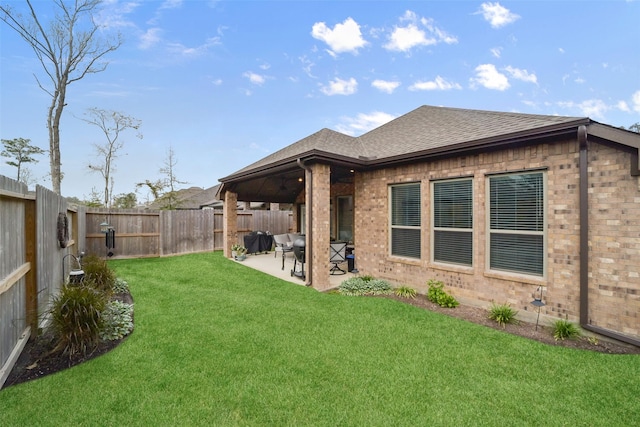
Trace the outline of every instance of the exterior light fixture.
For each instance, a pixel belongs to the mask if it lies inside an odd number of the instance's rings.
[[[538,311],[535,330],[537,331],[539,320],[540,313],[540,309],[546,305],[542,300],[542,291],[543,293],[542,286],[541,287],[540,285],[536,291],[537,294],[539,291],[539,297],[534,296],[534,300],[530,302],[533,306],[537,307]]]

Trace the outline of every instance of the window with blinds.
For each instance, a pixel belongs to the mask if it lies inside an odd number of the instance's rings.
[[[494,176],[489,178],[489,269],[510,271],[539,276],[544,276],[545,223],[544,208],[545,202],[544,173],[540,172]]]
[[[471,266],[473,258],[473,179],[459,179],[461,180],[440,181],[432,183],[433,231],[432,235],[433,261]]]
[[[390,197],[391,201],[390,206],[391,211],[390,216],[390,233],[391,239],[390,246],[392,255],[419,259],[421,255],[421,206],[420,183],[413,183],[411,184],[394,185],[390,187]]]

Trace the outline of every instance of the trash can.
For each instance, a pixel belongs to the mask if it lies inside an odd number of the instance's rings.
[[[346,257],[348,264],[348,271],[350,272],[354,270],[355,260],[355,255],[351,254],[353,255],[347,255]]]

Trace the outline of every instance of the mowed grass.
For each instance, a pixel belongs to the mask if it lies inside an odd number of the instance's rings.
[[[609,355],[549,346],[383,298],[350,297],[322,293],[259,273],[229,260],[219,252],[158,259],[123,260],[110,262],[118,276],[129,282],[135,303],[135,331],[126,341],[110,353],[61,373],[0,391],[0,424],[4,426],[72,425],[79,426],[290,425],[400,426],[421,425],[548,425],[625,426],[640,425],[640,357],[633,355]]]

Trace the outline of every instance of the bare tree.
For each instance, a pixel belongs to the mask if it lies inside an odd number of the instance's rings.
[[[0,156],[10,158],[11,160],[6,161],[6,164],[17,168],[17,176],[16,180],[28,184],[32,177],[29,170],[25,168],[23,169],[23,164],[28,163],[36,163],[39,161],[32,156],[45,153],[45,151],[38,147],[30,144],[30,139],[19,138],[15,138],[11,140],[2,139],[1,141],[5,148],[0,152]]]
[[[159,172],[164,175],[165,188],[169,189],[160,198],[162,205],[161,209],[165,209],[169,210],[176,209],[180,204],[178,199],[176,186],[179,184],[187,184],[187,182],[181,181],[175,176],[175,167],[177,164],[177,160],[172,147],[170,146],[167,152],[167,156],[164,162],[164,166],[158,170]]]
[[[25,18],[8,6],[0,5],[0,19],[19,34],[33,49],[50,82],[46,85],[35,75],[38,86],[52,98],[48,108],[47,123],[49,135],[49,147],[51,178],[54,192],[61,193],[60,123],[66,101],[68,85],[82,79],[87,75],[104,71],[108,64],[101,59],[108,53],[116,50],[122,43],[119,34],[115,42],[101,38],[101,28],[92,17],[101,0],[53,0],[59,12],[47,25],[39,18],[49,16],[46,12],[37,13],[31,0],[25,0],[30,14]],[[38,6],[51,4],[48,2],[38,2]]]
[[[119,136],[128,129],[138,130],[141,124],[141,121],[119,112],[104,110],[96,108],[89,108],[86,114],[88,118],[82,120],[99,128],[105,136],[106,140],[104,144],[93,143],[96,155],[99,159],[99,163],[89,164],[88,166],[91,171],[98,173],[104,178],[104,205],[108,208],[111,204],[111,187],[113,184],[113,174],[115,171],[115,160],[118,156],[118,152],[123,148],[124,142]],[[137,138],[142,138],[142,134],[137,133]]]

